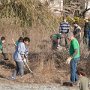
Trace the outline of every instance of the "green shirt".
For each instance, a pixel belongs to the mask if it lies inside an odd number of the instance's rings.
[[[59,34],[53,34],[52,37],[53,40],[56,40],[61,38],[61,35]]]
[[[17,41],[15,42],[16,46],[17,46],[19,42]]]
[[[53,47],[57,47],[58,43],[58,39],[62,38],[61,37],[61,35],[59,34],[55,34],[53,35],[52,36],[52,41]]]
[[[74,56],[73,55],[76,49],[78,51],[77,54],[72,58],[79,58],[80,56],[80,47],[78,42],[76,38],[72,40],[70,44],[70,51],[69,49],[70,56]]]
[[[2,44],[2,41],[0,39],[0,50],[1,52],[3,48]]]

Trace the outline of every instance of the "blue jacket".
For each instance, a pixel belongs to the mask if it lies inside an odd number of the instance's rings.
[[[20,42],[18,45],[14,54],[14,60],[20,62],[20,61],[23,62],[22,60],[22,56],[23,54],[26,58],[28,55],[28,49],[23,42]]]

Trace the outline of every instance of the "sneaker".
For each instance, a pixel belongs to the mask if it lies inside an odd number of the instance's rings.
[[[73,85],[73,83],[71,82],[63,82],[63,86],[68,86],[72,87]]]
[[[15,78],[13,77],[9,77],[8,80],[15,80]]]
[[[6,60],[10,60],[7,58],[3,59]]]
[[[78,82],[76,81],[77,82],[72,82],[73,86],[78,86]]]

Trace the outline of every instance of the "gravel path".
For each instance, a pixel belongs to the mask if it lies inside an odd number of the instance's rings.
[[[20,84],[22,85],[14,84],[16,85],[10,84],[0,84],[0,90],[80,90],[76,88],[77,89],[68,87],[63,87],[56,85],[34,85],[36,84],[31,85],[30,83],[30,85],[22,84],[24,85]]]
[[[63,87],[58,84],[50,84],[52,85],[44,84],[29,84],[23,83],[19,83],[12,81],[11,81],[0,79],[0,90],[80,90],[76,87]]]

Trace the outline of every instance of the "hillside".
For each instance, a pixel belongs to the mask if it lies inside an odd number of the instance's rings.
[[[66,52],[65,50],[59,51],[54,51],[51,49],[51,45],[52,43],[50,39],[50,35],[51,35],[54,33],[58,33],[59,22],[63,19],[58,17],[57,17],[48,9],[46,3],[45,5],[41,4],[41,2],[37,0],[5,0],[5,2],[2,1],[4,0],[1,0],[0,7],[0,36],[5,36],[6,38],[6,45],[5,52],[8,53],[9,60],[7,61],[0,60],[0,78],[5,78],[3,79],[8,81],[5,82],[8,83],[11,81],[9,80],[7,80],[9,76],[11,76],[12,72],[15,68],[15,64],[13,60],[13,54],[15,50],[15,48],[13,44],[12,39],[16,40],[15,41],[21,36],[25,37],[26,36],[30,37],[31,41],[30,44],[29,63],[28,63],[31,69],[34,73],[34,77],[32,74],[31,75],[27,69],[25,70],[25,74],[21,80],[19,76],[15,82],[24,83],[32,83],[41,84],[43,83],[50,84],[52,83],[61,84],[65,81],[69,81],[70,72],[69,67],[65,62],[68,56],[68,49]],[[82,66],[86,66],[84,67],[88,76],[90,75],[90,70],[89,68],[87,69],[90,63],[89,62],[89,57],[84,57],[84,54],[88,54],[84,52],[86,50],[87,53],[87,50],[83,48],[82,51],[81,61],[80,61],[79,65]],[[13,80],[12,82],[14,82]]]
[[[3,18],[15,18],[16,20],[15,24],[19,24],[20,23],[22,27],[23,25],[30,26],[36,26],[40,24],[41,25],[49,27],[50,27],[51,26],[53,29],[53,20],[55,23],[56,19],[50,12],[47,7],[47,6],[41,4],[41,2],[37,0],[33,1],[34,0],[25,0],[27,1],[21,0],[16,1],[18,0],[10,0],[12,1],[6,0],[6,2],[1,2],[0,7],[0,17]],[[51,24],[48,26],[48,25],[49,22]],[[52,18],[52,22],[51,20]]]

